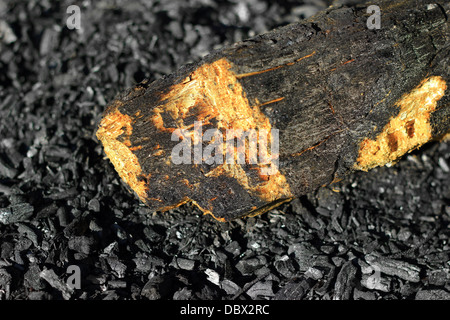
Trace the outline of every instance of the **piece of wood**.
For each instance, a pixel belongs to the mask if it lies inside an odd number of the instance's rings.
[[[367,5],[348,7],[332,7],[304,21],[283,27],[211,53],[196,63],[184,66],[174,73],[151,83],[144,81],[120,95],[106,107],[97,135],[106,154],[122,178],[145,204],[155,210],[168,210],[192,200],[202,211],[222,221],[264,212],[296,197],[343,178],[354,170],[366,170],[393,162],[406,153],[450,131],[450,99],[448,87],[450,62],[449,5],[446,1],[405,1],[375,1],[381,9],[381,29],[367,28]],[[224,136],[227,129],[256,130],[261,137],[265,131],[279,130],[279,150],[268,154],[279,163],[269,175],[264,170],[268,166],[260,163],[231,164],[216,162],[209,164],[195,152],[219,140],[220,136],[198,143],[200,136],[195,134],[196,124],[202,123],[201,133],[217,127]],[[190,141],[192,145],[191,164],[174,164],[172,153],[182,144]],[[174,139],[180,136],[179,129],[185,129],[184,140]],[[246,151],[246,161],[251,156]]]

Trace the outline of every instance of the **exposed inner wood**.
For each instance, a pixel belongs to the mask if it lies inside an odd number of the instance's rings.
[[[231,71],[232,65],[227,59],[223,58],[212,63],[203,65],[197,69],[179,84],[172,86],[168,94],[161,97],[162,105],[154,109],[154,114],[152,118],[154,125],[162,131],[173,132],[176,128],[166,128],[163,122],[161,113],[168,113],[181,129],[191,129],[193,124],[184,122],[194,114],[198,122],[209,123],[213,118],[218,129],[224,131],[230,129],[246,131],[254,129],[263,132],[271,132],[272,127],[268,118],[259,110],[260,105],[251,105],[247,99],[244,91],[235,74]],[[280,198],[292,197],[292,193],[286,179],[278,169],[269,176],[262,174],[260,180],[255,182],[250,179],[242,166],[238,163],[230,164],[224,163],[217,166],[204,176],[218,176],[223,174],[235,179],[246,189],[266,201],[273,201]],[[280,97],[263,103],[261,105],[273,103],[280,101],[284,98]],[[194,144],[198,142],[193,131],[189,131]],[[256,164],[255,169],[263,172],[263,165]],[[224,141],[223,151],[227,149],[226,141]],[[279,154],[272,154],[271,157],[276,158]],[[235,150],[231,150],[236,154]]]
[[[131,143],[129,139],[132,133],[132,120],[130,116],[122,114],[118,108],[123,104],[117,100],[115,107],[102,120],[96,135],[103,145],[105,153],[111,161],[119,175],[136,193],[142,201],[146,201],[148,187],[145,181],[141,179],[142,175],[142,170],[137,157],[133,151],[139,148],[139,146],[131,147]]]
[[[394,106],[401,108],[397,116],[392,118],[375,140],[367,139],[363,140],[360,147],[359,154],[355,168],[366,171],[377,166],[382,166],[394,161],[406,153],[411,151],[432,139],[432,129],[429,121],[431,112],[435,110],[438,102],[444,95],[447,88],[446,82],[442,77],[435,76],[424,79],[412,92],[404,95]]]

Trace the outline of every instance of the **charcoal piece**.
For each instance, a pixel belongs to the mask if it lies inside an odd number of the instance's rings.
[[[17,41],[17,37],[10,25],[9,26],[8,22],[2,19],[1,21],[0,19],[0,40],[3,42],[1,43],[10,44],[14,42]],[[0,48],[4,48],[1,46],[0,44]]]
[[[239,260],[235,267],[242,275],[252,275],[256,270],[260,269],[266,265],[267,261],[265,257],[263,256],[258,256],[256,257]]]
[[[93,211],[95,212],[99,212],[100,210],[100,201],[99,203],[98,199],[91,199],[88,204],[88,209]]]
[[[448,164],[447,163],[444,158],[440,157],[438,163],[441,169],[446,173],[450,172],[450,168]]]
[[[356,300],[376,300],[377,298],[376,293],[375,293],[371,291],[366,291],[360,290],[357,288],[355,288],[353,292],[353,299]]]
[[[272,281],[259,281],[250,287],[246,292],[246,293],[251,299],[255,300],[271,298],[274,296],[272,285]]]
[[[41,209],[37,212],[36,217],[38,219],[46,218],[51,216],[55,214],[59,208],[59,206],[55,203],[54,202],[50,204]]]
[[[125,288],[127,287],[127,282],[122,280],[111,280],[107,282],[107,286],[112,289]]]
[[[375,273],[371,275],[363,275],[361,279],[361,285],[366,288],[372,290],[376,290],[384,292],[390,292],[391,288],[391,280],[388,278],[382,276],[378,273]]]
[[[310,267],[314,266],[314,264],[318,257],[321,255],[319,251],[308,242],[302,242],[300,243],[296,243],[291,245],[288,250],[288,254],[294,253],[297,262],[300,268],[300,271],[306,271]]]
[[[72,220],[64,229],[63,232],[66,238],[70,238],[71,236],[78,235],[82,235],[89,227],[88,220],[84,217],[80,216],[82,217],[77,217]]]
[[[18,169],[20,165],[23,160],[24,156],[18,151],[14,140],[9,140],[7,139],[2,141],[4,142],[0,144],[4,144],[5,148],[4,152],[5,151],[7,158],[12,165],[15,169]]]
[[[336,267],[340,267],[341,266],[345,263],[345,259],[341,257],[337,256],[333,256],[331,259],[333,263]]]
[[[333,299],[336,300],[347,300],[351,297],[353,288],[354,286],[354,282],[356,278],[357,269],[354,264],[352,260],[343,265],[337,276],[336,281],[334,288],[334,292]]]
[[[14,178],[17,174],[17,170],[11,167],[4,161],[3,161],[1,157],[0,158],[0,177]]]
[[[0,268],[0,300],[4,300],[4,299],[8,300],[10,298],[11,288],[12,277],[10,273],[7,272],[4,268]]]
[[[450,300],[450,292],[446,291],[442,289],[423,289],[418,292],[417,293],[415,297],[416,300]]]
[[[365,259],[374,269],[391,276],[396,276],[402,279],[413,282],[420,282],[420,273],[421,269],[419,267],[404,261],[381,257],[377,257],[373,255],[366,255]]]
[[[106,274],[98,275],[93,275],[91,274],[87,276],[86,279],[87,280],[92,283],[98,285],[102,285],[106,283]]]
[[[61,279],[58,276],[53,269],[49,269],[45,268],[39,273],[39,276],[47,282],[52,287],[60,292],[63,299],[67,300],[71,298],[74,289],[70,286],[69,286]]]
[[[166,297],[170,292],[173,285],[173,277],[166,275],[158,275],[151,277],[143,287],[141,291],[141,296],[149,300],[157,300]]]
[[[59,200],[75,198],[78,194],[78,192],[75,187],[69,189],[63,190],[59,192],[53,193],[47,196],[51,199],[54,200]]]
[[[306,294],[310,291],[314,283],[315,282],[302,278],[299,279],[291,280],[284,285],[274,296],[274,300],[302,300]]]
[[[0,244],[0,258],[4,259],[6,261],[12,256],[14,249],[14,243],[5,241]]]
[[[193,291],[185,287],[175,292],[173,296],[173,300],[191,300],[193,297]]]
[[[102,294],[104,295],[103,300],[107,300],[105,301],[112,300],[118,300],[119,298],[119,297],[118,293],[114,290],[107,290]]]
[[[196,292],[196,298],[202,300],[216,300],[221,296],[221,292],[219,288],[216,286],[208,282],[207,282],[205,283],[204,283],[200,291],[201,292]]]
[[[97,223],[98,222],[94,219],[90,221],[89,225],[89,229],[92,231],[96,232],[100,232],[104,229]]]
[[[427,272],[428,283],[431,285],[440,286],[442,286],[449,281],[450,281],[450,271],[445,269],[441,270],[431,270]]]
[[[112,256],[105,258],[114,274],[119,278],[124,278],[127,268],[127,266],[116,257]]]
[[[193,260],[182,258],[174,258],[173,262],[170,264],[176,268],[182,269],[185,270],[193,270],[195,266],[195,261]]]
[[[36,264],[32,264],[25,273],[24,276],[24,286],[27,288],[34,290],[40,290],[45,288],[45,286],[40,275],[41,271],[40,267]]]
[[[207,280],[214,284],[218,286],[220,286],[220,276],[218,272],[212,269],[208,268],[205,271],[206,277],[207,275]]]
[[[406,298],[409,299],[413,298],[422,287],[422,283],[404,282],[401,286],[399,292],[401,296]],[[391,290],[392,292],[392,287]]]
[[[29,220],[34,212],[34,207],[28,203],[19,203],[21,204],[17,204],[4,208],[0,208],[0,223],[6,224],[10,224]]]
[[[154,228],[150,226],[146,226],[143,231],[144,234],[149,241],[154,242],[158,242],[162,240],[163,239],[163,235],[156,231],[155,228]]]
[[[9,187],[0,183],[0,194],[2,194],[9,195],[13,193],[13,190]]]
[[[28,294],[28,299],[31,300],[52,300],[53,298],[53,296],[49,293],[45,291],[33,291]]]
[[[17,225],[17,229],[19,233],[29,239],[35,247],[39,247],[39,236],[36,231],[32,227],[27,225],[23,223],[18,223]]]
[[[150,271],[153,267],[152,260],[145,255],[138,253],[134,259],[133,257],[133,260],[136,266],[135,270],[142,273],[146,273]]]
[[[94,240],[92,237],[84,236],[75,236],[70,238],[69,237],[68,245],[69,249],[71,249],[77,252],[82,253],[88,255],[91,251],[94,244]]]
[[[236,284],[236,283],[231,280],[227,279],[224,279],[221,283],[221,288],[229,295],[234,295],[242,289]]]
[[[310,278],[314,280],[318,280],[322,278],[323,276],[323,272],[320,270],[316,268],[312,267],[309,267],[304,274],[305,277]]]
[[[57,210],[56,214],[58,219],[59,225],[62,227],[66,227],[68,224],[68,216],[64,207],[59,207]]]
[[[232,241],[224,247],[225,251],[226,251],[232,255],[234,257],[238,256],[241,252],[241,247],[237,241]]]
[[[296,271],[292,261],[288,256],[284,256],[274,262],[274,266],[277,271],[283,276],[289,279],[293,277]]]
[[[127,232],[120,226],[116,223],[114,223],[111,227],[117,238],[119,242],[119,243],[123,243],[127,240],[128,236]]]

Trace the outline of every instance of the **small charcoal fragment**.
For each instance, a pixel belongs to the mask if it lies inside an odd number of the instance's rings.
[[[68,242],[68,245],[69,249],[75,250],[77,252],[82,253],[87,255],[91,252],[91,248],[94,243],[94,239],[92,237],[82,236],[74,236],[76,237],[71,237]]]
[[[221,288],[229,295],[233,295],[240,291],[241,289],[237,284],[232,281],[228,279],[224,279],[221,283]]]
[[[354,265],[352,261],[350,261],[343,265],[339,273],[338,273],[334,289],[334,295],[333,300],[348,300],[351,296],[354,284],[353,283],[356,278],[357,269]]]
[[[404,261],[397,260],[386,258],[382,258],[371,255],[366,255],[365,259],[374,269],[391,276],[396,276],[402,279],[413,282],[420,282],[420,273],[421,269],[414,265]]]
[[[73,292],[73,288],[69,286],[61,279],[57,276],[53,269],[49,269],[43,268],[45,269],[40,272],[40,277],[50,284],[50,286],[59,291],[64,299],[66,300],[70,299]]]
[[[312,287],[313,283],[311,281],[304,279],[297,280],[292,280],[287,283],[275,294],[274,299],[277,300],[301,300],[309,291]]]
[[[193,260],[182,258],[175,258],[172,264],[174,267],[185,270],[193,270],[195,266],[195,261]]]
[[[265,258],[266,257],[260,256],[257,257],[244,259],[239,261],[236,265],[236,269],[243,275],[250,275],[254,273],[257,270],[261,268],[266,265],[267,262]]]
[[[0,177],[14,178],[17,174],[17,170],[13,168],[12,168],[4,161],[3,161],[0,156]]]
[[[440,289],[424,289],[417,292],[417,293],[415,297],[416,300],[450,300],[450,292]]]
[[[19,203],[21,204],[17,204],[4,208],[0,208],[0,223],[6,224],[10,224],[14,223],[28,220],[32,216],[34,211],[34,207],[27,203]]]
[[[4,300],[4,299],[8,300],[10,298],[11,288],[12,277],[10,273],[7,272],[4,268],[0,268],[0,300]]]
[[[272,287],[272,281],[259,281],[249,288],[246,292],[253,300],[261,299],[265,298],[265,299],[273,297],[274,295]]]

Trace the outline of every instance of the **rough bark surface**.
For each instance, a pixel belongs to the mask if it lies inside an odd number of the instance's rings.
[[[291,199],[343,178],[352,170],[365,170],[393,162],[401,156],[450,131],[450,111],[448,83],[450,76],[450,37],[448,17],[450,5],[444,1],[417,1],[375,2],[381,9],[381,28],[372,30],[367,28],[367,5],[350,7],[332,7],[300,23],[285,26],[209,54],[200,61],[183,67],[173,74],[150,83],[145,81],[121,94],[107,107],[97,133],[109,158],[122,178],[150,208],[165,211],[192,200],[203,211],[222,221],[261,213]],[[173,164],[171,152],[181,142],[171,139],[178,129],[186,129],[194,144],[197,140],[193,130],[195,121],[201,121],[203,131],[214,128],[223,133],[228,129],[255,130],[279,129],[279,152],[270,155],[279,159],[278,169],[268,176],[261,164],[227,164],[213,163]],[[203,148],[207,147],[209,142],[203,142]]]

